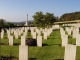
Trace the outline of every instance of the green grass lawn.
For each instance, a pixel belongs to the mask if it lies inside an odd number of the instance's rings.
[[[64,58],[64,54],[65,48],[63,47],[61,47],[61,41],[60,34],[59,30],[56,30],[51,33],[51,34],[48,38],[48,40],[43,40],[42,43],[43,41],[42,45],[43,43],[43,47],[31,46],[29,46],[29,58],[33,58],[37,60],[49,60],[62,59]],[[2,39],[1,42],[2,43],[1,48],[1,55],[4,56],[10,56],[11,55],[18,58],[19,54],[19,49],[20,39],[14,39],[14,46],[9,46],[8,44],[8,40],[5,35],[5,39]],[[76,60],[80,60],[80,47],[77,47]],[[75,44],[75,39],[72,39],[70,35],[68,41],[69,41],[68,44]],[[6,44],[5,45],[5,43],[6,43]]]

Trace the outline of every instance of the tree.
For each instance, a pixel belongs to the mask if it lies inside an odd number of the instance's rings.
[[[0,27],[4,27],[5,23],[5,20],[4,19],[0,19]]]
[[[6,22],[5,25],[5,27],[13,27],[14,25],[14,24],[10,22]]]
[[[34,20],[33,23],[35,26],[39,26],[43,25],[43,19],[44,15],[43,12],[39,11],[40,12],[36,12],[35,15],[33,15]]]
[[[71,13],[66,13],[61,16],[59,20],[62,21],[69,21],[76,20],[80,20],[80,12],[73,12]]]
[[[44,17],[45,25],[46,26],[52,25],[57,19],[56,18],[54,15],[55,14],[49,13],[47,12]]]
[[[39,11],[41,12],[36,12],[34,16],[33,14],[33,18],[34,20],[33,21],[35,26],[44,26],[42,27],[52,25],[57,19],[54,15],[54,14],[46,12],[48,13],[44,14],[42,13],[44,12]]]

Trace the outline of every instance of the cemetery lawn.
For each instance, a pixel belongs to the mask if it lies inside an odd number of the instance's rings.
[[[60,39],[61,35],[60,37],[60,31],[58,30],[56,30],[51,33],[51,34],[48,38],[48,40],[43,40],[43,44],[42,42],[43,46],[44,47],[30,46],[29,47],[29,58],[32,58],[38,60],[49,60],[62,59],[63,60],[64,59],[64,55],[65,49],[64,47],[61,47],[61,37]],[[19,51],[20,39],[14,39],[14,46],[9,46],[8,43],[8,39],[6,38],[6,34],[4,38],[4,39],[1,40],[1,45],[2,43],[1,48],[1,55],[4,56],[10,56],[10,55],[14,57],[17,57],[18,59],[19,55]],[[76,60],[80,60],[80,47],[77,47]],[[70,35],[68,41],[69,41],[68,44],[75,44],[75,39],[72,39]]]

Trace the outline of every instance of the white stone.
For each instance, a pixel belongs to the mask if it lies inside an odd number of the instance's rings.
[[[23,32],[23,34],[26,38],[27,35],[27,32]]]
[[[37,36],[37,46],[42,47],[42,36]]]
[[[73,30],[73,34],[72,37],[75,38],[76,38],[76,30]]]
[[[66,46],[68,43],[68,35],[63,35],[62,40],[62,46]]]
[[[41,35],[41,31],[39,29],[37,32],[38,36],[40,36]]]
[[[67,30],[68,35],[71,35],[71,29],[68,27],[66,27],[66,32]]]
[[[65,47],[65,51],[64,60],[76,60],[76,46],[74,45],[68,45],[66,46]]]
[[[76,34],[76,46],[80,46],[80,34]]]
[[[1,39],[3,39],[4,35],[3,31],[2,33],[1,31]]]
[[[10,33],[7,33],[7,37],[9,40],[10,34]]]
[[[18,39],[18,33],[16,31],[15,38],[16,39]]]
[[[9,45],[12,45],[13,47],[13,36],[10,36],[9,39]]]
[[[11,34],[13,34],[14,30],[12,28],[11,30]]]
[[[48,40],[47,39],[47,32],[44,32],[44,39]]]
[[[55,25],[55,28],[59,29],[59,25]]]
[[[50,36],[50,30],[48,28],[47,35]]]
[[[25,36],[21,36],[21,45],[26,45],[26,41],[25,43],[26,39]]]
[[[33,32],[32,36],[34,40],[35,38],[36,40],[36,32]]]
[[[24,45],[20,45],[19,48],[19,60],[28,60],[28,46]]]

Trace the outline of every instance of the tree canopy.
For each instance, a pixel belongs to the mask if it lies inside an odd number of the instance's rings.
[[[59,20],[60,21],[69,21],[76,20],[80,20],[80,12],[73,12],[71,13],[66,13],[61,16]]]
[[[38,12],[36,12],[34,16],[33,14],[33,20],[34,18],[33,22],[35,26],[45,26],[52,25],[56,20],[56,18],[53,13],[50,13],[46,12],[46,14],[42,14],[44,13],[40,11]]]
[[[4,19],[0,19],[0,27],[4,27],[5,25],[5,20]]]
[[[14,26],[14,24],[10,22],[6,22],[6,20],[2,19],[0,19],[0,27],[10,27]]]

